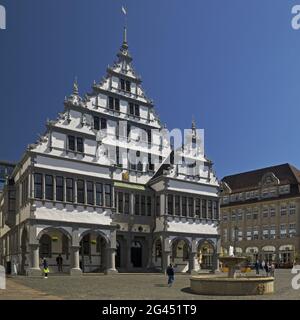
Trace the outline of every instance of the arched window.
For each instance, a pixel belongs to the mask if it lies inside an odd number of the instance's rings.
[[[52,241],[50,236],[46,234],[43,234],[40,240],[40,255],[43,259],[43,257],[48,257],[50,258],[52,254],[52,250],[51,241]]]
[[[212,268],[213,260],[214,248],[212,244],[208,242],[204,242],[201,246],[198,253],[198,261],[202,269],[210,269]]]
[[[174,262],[174,258],[178,258],[184,261],[189,259],[189,244],[183,239],[178,239],[174,241],[172,247],[172,259]]]

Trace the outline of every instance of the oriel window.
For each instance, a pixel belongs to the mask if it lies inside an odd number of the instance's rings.
[[[208,219],[212,219],[212,201],[210,200],[208,200]]]
[[[120,192],[118,194],[118,211],[119,213],[123,213],[123,194],[124,193]]]
[[[193,209],[194,205],[193,202],[193,198],[188,198],[188,208],[189,216],[192,217],[193,215]]]
[[[151,216],[152,210],[152,200],[151,196],[148,196],[147,199],[147,215],[150,216]]]
[[[91,205],[95,204],[94,203],[94,183],[91,181],[87,181],[87,203]]]
[[[187,216],[187,197],[182,197],[182,216]]]
[[[100,183],[96,183],[96,205],[98,206],[102,206],[103,204],[103,185]]]
[[[67,178],[66,181],[66,201],[69,202],[74,202],[74,186],[73,179],[71,178]]]
[[[146,198],[143,194],[141,197],[141,215],[144,216],[146,215]]]
[[[48,200],[53,200],[53,176],[49,175],[46,175],[45,178],[45,198]]]
[[[201,208],[201,202],[200,198],[196,198],[196,205],[195,212],[197,216],[200,216]]]
[[[84,196],[85,191],[84,193],[84,180],[77,180],[77,203],[82,203],[82,205],[85,201]]]
[[[168,213],[169,215],[173,215],[173,195],[169,194],[168,197]]]
[[[201,211],[202,218],[205,218],[203,219],[207,218],[207,203],[206,199],[203,199],[201,200],[202,204],[202,213]]]
[[[135,215],[139,215],[140,213],[140,195],[136,194],[135,197]]]
[[[56,179],[56,200],[59,201],[64,201],[64,181],[63,177],[59,176],[57,176]]]
[[[124,212],[125,214],[129,214],[130,212],[130,201],[129,203],[130,199],[130,195],[127,193],[125,193],[125,199],[124,208]]]
[[[44,198],[43,197],[43,192],[42,181],[43,179],[42,174],[36,173],[34,175],[34,188],[35,198],[40,199]]]
[[[160,216],[160,196],[157,196],[156,199],[156,216]]]
[[[111,207],[111,185],[107,184],[105,186],[105,206],[107,207]]]

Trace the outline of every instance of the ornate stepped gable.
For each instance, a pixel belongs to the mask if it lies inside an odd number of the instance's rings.
[[[116,158],[116,146],[127,154],[127,149],[142,153],[141,157],[148,158],[154,155],[156,164],[152,170],[157,170],[166,157],[170,154],[170,146],[162,140],[160,132],[162,128],[159,118],[154,109],[153,102],[147,98],[145,93],[141,86],[141,79],[134,70],[126,38],[126,29],[124,29],[124,40],[113,66],[107,68],[107,73],[100,83],[94,82],[91,93],[86,93],[83,98],[79,94],[77,78],[73,85],[73,93],[64,100],[65,111],[60,113],[55,121],[47,121],[47,131],[36,143],[27,147],[30,151],[44,155],[49,154],[54,156],[74,159],[96,164],[110,166]],[[83,139],[83,150],[71,150],[68,139],[69,135],[74,136],[74,144],[78,143],[77,138]],[[152,130],[151,146],[148,145],[149,137],[141,137],[138,129]],[[147,171],[148,179],[139,182],[146,183],[154,173],[150,174],[145,166],[142,171]],[[125,162],[123,169],[129,169],[129,164]],[[130,127],[130,138],[127,137],[128,131]],[[125,159],[117,159],[121,162]]]
[[[167,135],[154,108],[153,101],[147,97],[141,85],[142,81],[133,68],[132,59],[128,49],[126,29],[124,27],[124,36],[122,46],[112,67],[108,66],[106,76],[98,83],[94,82],[91,93],[85,94],[83,98],[79,95],[79,90],[77,78],[73,85],[73,93],[64,100],[65,111],[54,121],[47,121],[47,131],[36,143],[27,148],[33,152],[44,154],[49,154],[59,157],[63,157],[106,166],[113,166],[117,171],[126,170],[139,171],[138,176],[144,175],[143,179],[136,178],[135,182],[146,184],[154,177],[162,175],[178,179],[191,180],[202,183],[217,185],[218,181],[212,169],[212,164],[204,154],[204,144],[197,132],[195,121],[193,120],[191,131],[186,137],[183,147],[175,151],[175,159],[184,159],[183,163],[179,160],[177,164],[169,164],[171,149]],[[128,150],[132,153],[139,153],[140,162],[148,165],[132,167],[124,157]],[[77,138],[82,140],[84,150],[70,150],[68,135],[74,136],[76,145]],[[150,143],[149,147],[149,136],[139,132],[139,128],[151,132]],[[111,177],[117,180],[122,179],[122,175],[116,175]],[[192,147],[193,143],[197,143],[196,153]],[[153,167],[149,167],[149,162],[153,163]],[[116,156],[117,151],[120,155]]]

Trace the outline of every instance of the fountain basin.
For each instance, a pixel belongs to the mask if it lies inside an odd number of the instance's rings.
[[[221,276],[213,276],[195,276],[190,278],[191,285],[190,286],[191,290],[195,293],[203,295],[217,295],[231,296],[259,295],[272,294],[274,291],[274,277],[255,277],[257,276],[249,277],[240,277],[232,278]]]

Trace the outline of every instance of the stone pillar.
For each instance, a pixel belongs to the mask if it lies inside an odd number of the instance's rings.
[[[148,247],[147,268],[149,270],[153,269],[154,268],[153,259],[153,252],[154,244],[149,238],[148,243],[149,247]]]
[[[75,276],[80,275],[82,274],[82,270],[80,269],[79,258],[79,253],[80,247],[78,246],[72,246],[71,249],[71,264],[70,275]]]
[[[107,248],[107,257],[108,257],[107,261],[110,267],[105,270],[105,274],[111,274],[118,273],[118,272],[115,266],[115,261],[116,249],[114,248]]]
[[[40,277],[42,274],[42,272],[40,268],[39,259],[39,244],[31,244],[29,245],[30,249],[30,257],[31,259],[30,264],[30,268],[28,269],[26,274],[29,276],[36,277]]]
[[[196,262],[197,256],[197,252],[191,252],[190,256],[189,267],[189,272],[192,274],[198,274],[199,269],[198,271],[196,268]]]
[[[166,270],[171,261],[171,252],[167,251],[169,252],[163,251],[162,255],[163,263],[163,270],[161,271],[166,272]]]

